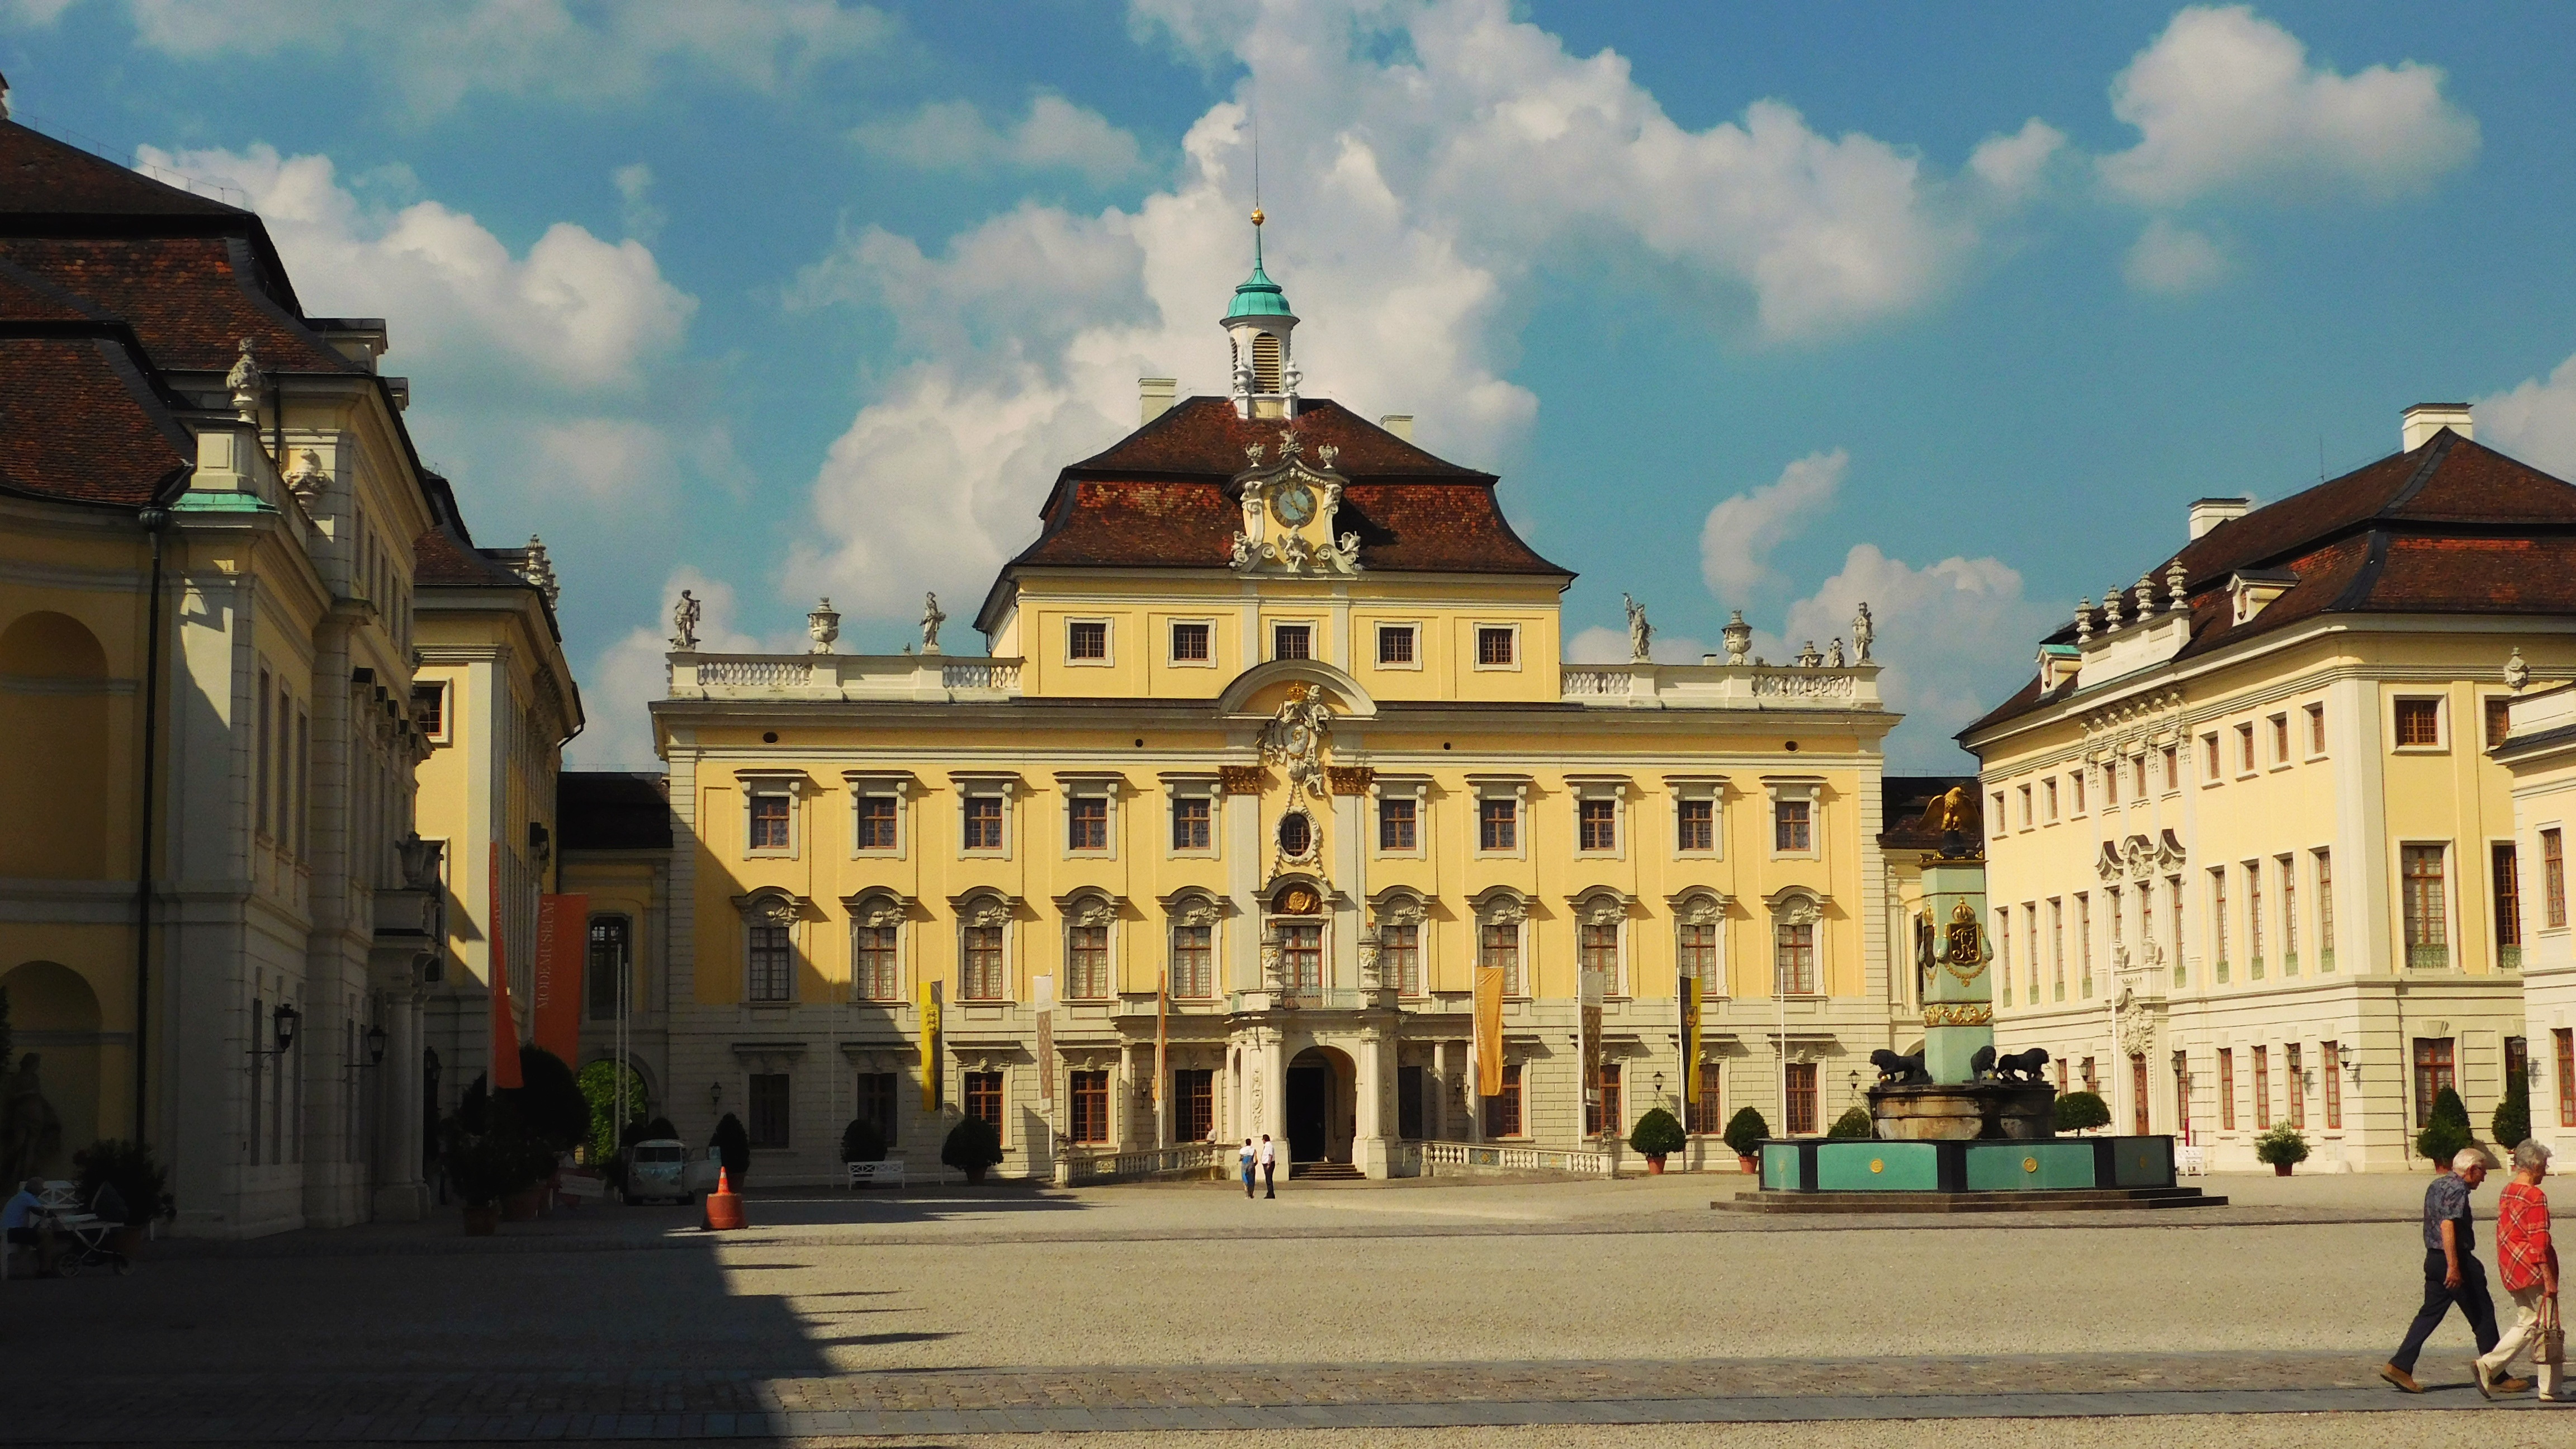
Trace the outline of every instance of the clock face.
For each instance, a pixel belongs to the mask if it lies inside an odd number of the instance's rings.
[[[1291,528],[1300,527],[1314,516],[1316,507],[1315,494],[1305,483],[1291,483],[1275,496],[1272,503],[1273,514],[1282,524]]]

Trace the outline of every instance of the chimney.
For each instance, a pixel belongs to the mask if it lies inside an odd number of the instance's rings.
[[[2251,496],[2202,498],[2192,501],[2188,510],[2188,535],[2191,540],[2197,540],[2221,524],[2244,515],[2252,508]]]
[[[1413,439],[1413,427],[1415,419],[1413,415],[1383,415],[1380,420],[1380,427],[1409,444]]]
[[[1165,377],[1140,377],[1138,381],[1140,396],[1140,425],[1151,422],[1174,406],[1177,386],[1176,379]]]
[[[2419,403],[2405,409],[2402,415],[2401,451],[2410,453],[2432,439],[2440,430],[2447,428],[2465,440],[2473,438],[2471,406],[2465,403]]]

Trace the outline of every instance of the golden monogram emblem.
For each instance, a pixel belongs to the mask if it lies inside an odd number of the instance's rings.
[[[1956,904],[1944,932],[1944,949],[1939,958],[1942,965],[1962,983],[1972,982],[1984,971],[1992,953],[1986,943],[1974,909],[1963,896]]]

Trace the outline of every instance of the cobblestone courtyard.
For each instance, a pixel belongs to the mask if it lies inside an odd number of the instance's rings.
[[[2372,1379],[2413,1309],[2417,1178],[2211,1179],[2234,1205],[2187,1214],[1850,1221],[1749,1219],[1707,1210],[1740,1179],[1287,1188],[1278,1202],[1249,1202],[1222,1185],[753,1196],[753,1231],[713,1240],[678,1209],[595,1209],[467,1241],[453,1222],[302,1234],[238,1245],[167,1243],[133,1277],[9,1283],[0,1295],[0,1443],[791,1442],[956,1442],[995,1433],[1020,1446],[1067,1434],[1096,1449],[1145,1431],[1164,1444],[1242,1428],[1309,1430],[1305,1444],[1773,1444],[2417,1444],[2434,1431],[2424,1415],[2478,1409],[2480,1443],[2576,1443],[2576,1417],[2525,1400],[2491,1409],[2468,1384],[2466,1331],[2453,1321],[2424,1359],[2430,1396],[2403,1399]]]

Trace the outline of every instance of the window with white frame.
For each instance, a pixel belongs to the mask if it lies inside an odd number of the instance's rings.
[[[1425,965],[1423,953],[1423,924],[1427,912],[1422,897],[1399,889],[1382,896],[1376,904],[1375,914],[1380,982],[1403,996],[1421,996],[1425,989]]]
[[[796,787],[792,779],[743,775],[746,807],[746,856],[792,857],[795,853]]]
[[[853,771],[845,774],[853,804],[853,852],[860,856],[901,857],[906,848],[905,808],[913,778],[903,774],[873,774]]]
[[[1202,794],[1175,795],[1172,799],[1172,847],[1175,852],[1204,852],[1213,848],[1213,802],[1210,796]]]
[[[744,920],[745,940],[744,1000],[757,1004],[783,1004],[795,1000],[795,926],[802,913],[802,901],[781,891],[765,890],[735,902]]]
[[[2442,700],[2438,697],[2398,697],[2392,703],[2392,736],[2395,747],[2402,750],[2438,750],[2444,745]]]
[[[1213,637],[1214,627],[1210,621],[1174,621],[1169,628],[1169,662],[1175,666],[1214,667]]]
[[[969,898],[959,906],[960,998],[968,1000],[1002,1000],[1010,996],[1006,958],[1007,932],[1011,916],[1010,905],[1000,897],[988,893]]]
[[[1526,776],[1469,776],[1469,782],[1475,797],[1476,825],[1475,854],[1487,857],[1525,857],[1527,846],[1524,818],[1530,783]]]
[[[1419,626],[1411,623],[1380,623],[1375,628],[1375,662],[1380,669],[1421,669],[1418,644]]]
[[[1314,627],[1311,623],[1301,622],[1292,623],[1283,622],[1272,625],[1272,660],[1301,660],[1313,657],[1312,647]]]
[[[2305,706],[2303,710],[2307,724],[2307,753],[2312,758],[2324,755],[2327,749],[2326,724],[2326,706],[2320,701]]]
[[[1724,907],[1723,899],[1714,892],[1703,890],[1686,893],[1673,901],[1677,974],[1698,979],[1703,999],[1728,995],[1720,958],[1720,939]]]
[[[900,956],[904,910],[902,902],[887,892],[871,892],[858,897],[851,908],[853,963],[853,997],[858,1000],[891,1002],[905,999]]]
[[[1215,940],[1220,911],[1212,897],[1195,892],[1178,898],[1171,905],[1169,927],[1169,991],[1178,999],[1204,999],[1216,996]]]
[[[1770,899],[1775,996],[1792,997],[1819,995],[1819,953],[1822,912],[1820,899],[1810,892],[1793,888]]]
[[[1526,923],[1526,905],[1520,897],[1507,891],[1495,891],[1483,898],[1476,908],[1478,968],[1502,971],[1504,995],[1516,997],[1526,995],[1522,969],[1523,960],[1522,939]]]
[[[1679,856],[1712,859],[1722,856],[1719,798],[1725,782],[1721,776],[1665,776],[1664,783],[1673,803],[1674,851]]]
[[[2406,963],[2411,969],[2445,969],[2449,968],[2446,843],[2408,843],[2400,846],[2401,899]]]
[[[1623,939],[1626,911],[1624,899],[1611,891],[1595,891],[1575,900],[1578,965],[1582,970],[1598,972],[1605,993],[1615,996],[1627,995],[1623,971]]]
[[[1068,620],[1066,624],[1066,658],[1068,663],[1080,665],[1106,665],[1111,662],[1110,639],[1110,624],[1108,620],[1087,619],[1083,620]]]
[[[1819,858],[1821,854],[1820,806],[1823,781],[1815,777],[1764,777],[1772,814],[1772,858]],[[2028,824],[2028,794],[2024,786],[2024,825]]]
[[[1419,801],[1414,796],[1382,798],[1379,802],[1378,848],[1383,853],[1411,853],[1419,850]]]
[[[1065,989],[1069,1000],[1103,1000],[1112,994],[1111,935],[1116,910],[1106,898],[1094,893],[1074,896],[1065,908]]]
[[[1476,669],[1518,669],[1517,641],[1519,625],[1478,625],[1476,629]]]

